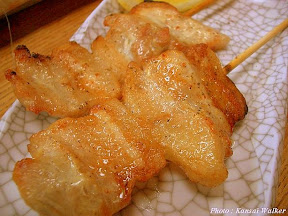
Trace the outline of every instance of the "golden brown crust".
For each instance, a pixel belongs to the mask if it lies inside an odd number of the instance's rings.
[[[130,14],[139,16],[143,19],[160,27],[168,27],[170,32],[171,37],[175,40],[186,45],[192,45],[196,44],[203,43],[207,44],[211,49],[215,50],[224,49],[227,45],[231,39],[227,35],[223,34],[216,30],[208,26],[204,25],[198,21],[186,16],[182,15],[176,8],[171,5],[167,3],[161,2],[144,2],[135,6],[130,12]]]
[[[222,49],[229,41],[228,37],[196,21],[181,15],[175,8],[164,3],[143,3],[136,7],[128,14],[118,14],[107,17],[104,23],[111,28],[105,37],[98,37],[92,44],[92,54],[75,43],[70,43],[54,50],[50,57],[32,53],[24,46],[18,46],[15,51],[17,66],[16,71],[8,70],[5,77],[13,84],[17,96],[27,109],[37,113],[47,111],[50,115],[75,117],[86,116],[79,118],[67,118],[59,120],[47,129],[32,136],[28,147],[33,159],[24,159],[16,164],[13,177],[24,199],[42,215],[66,215],[70,210],[79,215],[112,215],[130,203],[132,189],[136,181],[147,181],[165,165],[164,153],[166,159],[173,162],[183,169],[191,181],[212,187],[220,184],[228,177],[224,159],[232,155],[230,138],[234,124],[245,117],[247,108],[245,100],[234,84],[226,75],[216,55],[211,49]],[[122,99],[128,109],[115,98]],[[119,87],[124,83],[122,91]],[[38,196],[44,192],[46,196]]]
[[[87,50],[74,43],[68,43],[54,50],[51,56],[45,56],[38,54],[31,54],[29,50],[24,46],[18,46],[15,51],[15,58],[17,67],[15,71],[8,70],[5,75],[7,79],[12,83],[14,90],[16,96],[27,109],[36,113],[43,111],[47,112],[51,115],[61,117],[69,116],[73,117],[82,116],[88,114],[91,107],[96,104],[111,98],[120,98],[120,84],[117,77],[110,71],[101,71],[97,66],[101,64]]]
[[[42,215],[53,215],[57,216],[78,215],[88,216],[101,215],[112,215],[130,203],[132,190],[136,181],[145,181],[149,179],[162,169],[166,163],[163,152],[157,143],[152,142],[148,131],[144,131],[139,125],[137,121],[116,98],[104,105],[93,108],[90,115],[79,118],[66,118],[58,120],[46,129],[30,137],[29,152],[33,157],[17,162],[14,170],[13,177],[24,200],[34,209]]]
[[[180,48],[184,53],[192,64],[197,68],[198,74],[202,81],[202,85],[205,86],[209,96],[212,100],[214,105],[224,113],[232,129],[236,123],[244,118],[248,111],[248,109],[245,98],[243,96],[232,81],[227,76],[219,60],[214,52],[208,48],[207,44],[200,44],[195,46]]]
[[[215,106],[207,90],[202,83],[202,77],[199,70],[200,61],[195,65],[189,61],[182,52],[175,50],[168,50],[160,55],[159,57],[148,60],[142,67],[134,62],[130,63],[123,89],[123,101],[130,111],[140,119],[143,124],[150,124],[154,140],[161,143],[165,150],[165,157],[176,164],[183,169],[191,181],[199,183],[206,186],[212,187],[221,184],[227,177],[227,170],[224,163],[226,157],[231,156],[231,128],[223,112]],[[199,59],[206,60],[209,56],[200,54]],[[195,55],[199,55],[194,49]],[[206,73],[213,73],[211,70]]]
[[[91,107],[112,98],[121,98],[120,86],[125,75],[126,67],[130,61],[135,61],[139,63],[159,54],[168,49],[177,49],[177,46],[184,46],[202,42],[213,48],[218,49],[223,48],[229,41],[226,36],[209,27],[205,26],[198,22],[182,15],[172,6],[165,3],[144,3],[133,8],[131,12],[127,14],[116,14],[106,17],[104,24],[110,27],[109,31],[105,37],[98,37],[92,44],[92,54],[75,43],[68,43],[57,49],[53,50],[51,56],[45,56],[38,54],[31,53],[25,46],[18,46],[15,51],[15,56],[17,68],[14,72],[8,71],[5,76],[12,84],[16,96],[27,109],[36,113],[43,111],[47,111],[50,115],[60,117],[76,117],[87,115]]]

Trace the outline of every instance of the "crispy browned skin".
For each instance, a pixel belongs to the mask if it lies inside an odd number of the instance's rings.
[[[30,140],[29,148],[32,158],[25,159],[17,163],[13,174],[13,178],[17,185],[23,198],[31,207],[44,216],[77,216],[112,215],[130,203],[132,189],[136,181],[146,181],[158,172],[166,163],[162,151],[157,144],[152,143],[149,132],[140,128],[135,118],[130,115],[119,101],[114,100],[103,106],[93,109],[91,115],[79,118],[67,118],[56,121],[47,129],[32,136]]]
[[[164,51],[170,49],[176,49],[200,42],[206,43],[211,47],[217,49],[223,48],[229,41],[227,36],[221,34],[215,30],[180,14],[175,8],[165,3],[144,3],[137,6],[128,14],[117,14],[106,17],[104,24],[110,28],[106,36],[97,38],[92,45],[92,54],[87,51],[75,43],[70,43],[54,50],[50,57],[37,54],[30,54],[29,50],[24,46],[19,46],[15,51],[15,58],[17,67],[15,71],[10,70],[6,72],[6,78],[12,83],[14,90],[16,96],[27,109],[36,113],[43,111],[47,111],[50,115],[60,117],[77,117],[86,115],[89,111],[91,107],[111,98],[121,98],[120,86],[125,76],[126,68],[130,61],[134,61],[140,63],[145,60],[158,55]],[[168,21],[163,21],[162,16]]]
[[[181,50],[195,67],[198,72],[197,75],[202,80],[201,85],[203,85],[207,92],[208,96],[212,101],[214,106],[221,110],[225,115],[232,129],[236,123],[244,118],[248,111],[245,98],[243,96],[232,81],[227,77],[226,73],[221,64],[218,58],[212,50],[208,48],[206,44],[199,44],[199,45],[187,47],[178,47],[178,50]]]
[[[171,5],[167,3],[161,2],[144,2],[134,7],[129,13],[133,15],[139,16],[147,22],[152,23],[162,28],[168,26],[171,37],[175,39],[175,40],[188,46],[196,44],[203,43],[207,44],[212,50],[217,50],[225,48],[229,41],[230,40],[228,36],[223,34],[216,30],[197,21],[192,18],[182,15],[176,8]]]
[[[54,50],[50,57],[37,54],[30,54],[29,50],[24,46],[18,46],[15,51],[16,71],[6,71],[6,77],[13,85],[15,94],[22,104],[29,110],[37,113],[45,111],[54,116],[63,117],[68,116],[73,117],[82,116],[89,113],[92,106],[96,104],[111,98],[120,98],[120,85],[118,79],[111,70],[103,70],[99,66],[102,60],[97,59],[85,49],[74,43],[68,43],[68,44]]]
[[[211,187],[221,184],[227,178],[227,170],[224,163],[225,158],[231,156],[231,142],[230,138],[232,131],[228,119],[223,111],[216,106],[214,100],[211,96],[202,73],[204,69],[207,74],[216,77],[212,74],[220,71],[210,69],[204,62],[210,61],[211,67],[218,66],[219,62],[210,51],[202,52],[198,53],[199,49],[207,49],[207,45],[196,45],[194,49],[190,49],[194,56],[198,56],[197,62],[189,59],[182,52],[174,50],[167,51],[163,53],[157,58],[150,59],[142,68],[135,63],[130,63],[123,89],[123,102],[133,114],[137,116],[141,121],[151,125],[153,138],[159,142],[164,146],[166,158],[180,166],[192,181]],[[218,74],[215,79],[220,82],[213,84],[216,86],[221,84],[224,74]],[[222,91],[233,87],[220,86]],[[229,93],[233,94],[238,91],[234,85],[234,89]],[[227,97],[220,93],[218,89],[213,94],[221,94],[222,97]],[[246,107],[245,101],[242,101],[242,107]],[[206,68],[199,70],[200,65]],[[229,101],[231,95],[224,100]],[[244,116],[245,110],[241,110]]]
[[[104,39],[108,43],[114,46],[119,53],[130,62],[131,61],[139,62],[152,57],[157,56],[167,49],[177,49],[177,46],[188,46],[200,43],[206,43],[211,48],[216,50],[225,48],[225,47],[229,41],[229,37],[210,27],[204,25],[188,17],[181,15],[176,8],[166,3],[147,2],[139,4],[126,14],[114,14],[106,17],[104,23],[110,29]]]

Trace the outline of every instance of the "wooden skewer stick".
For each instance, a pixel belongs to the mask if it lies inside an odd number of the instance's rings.
[[[217,0],[204,0],[194,6],[190,9],[182,14],[186,16],[191,16],[197,13],[203,9],[207,7],[211,4],[215,2]]]
[[[230,72],[245,60],[255,52],[266,43],[273,38],[279,33],[285,29],[288,25],[288,18],[274,28],[263,37],[240,54],[237,56],[224,67],[224,69],[228,75],[229,71]]]

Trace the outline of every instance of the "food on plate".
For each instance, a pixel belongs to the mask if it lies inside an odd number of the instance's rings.
[[[128,14],[117,14],[106,17],[104,24],[110,28],[105,37],[99,36],[92,44],[92,54],[85,49],[75,43],[69,43],[54,50],[50,56],[45,56],[38,54],[31,53],[25,46],[18,46],[15,51],[16,69],[15,71],[10,70],[6,72],[6,78],[12,83],[14,90],[16,96],[27,109],[36,113],[43,111],[47,111],[50,115],[60,117],[77,117],[86,115],[90,111],[91,107],[108,99],[121,97],[120,86],[125,75],[126,68],[130,61],[135,61],[139,63],[146,59],[156,56],[169,49],[178,49],[198,43],[207,43],[211,48],[220,49],[224,47],[228,42],[229,38],[215,30],[180,14],[175,8],[165,3],[143,3],[137,6]],[[162,15],[167,21],[162,20]]]
[[[27,109],[35,112],[46,111],[51,115],[65,118],[58,120],[46,129],[32,136],[28,148],[32,158],[26,158],[16,164],[13,176],[23,198],[28,204],[42,215],[112,215],[130,203],[132,188],[137,181],[146,181],[164,167],[167,159],[182,168],[191,181],[211,187],[221,184],[227,177],[225,159],[231,155],[231,136],[235,123],[244,118],[247,108],[245,100],[234,84],[227,76],[213,50],[223,49],[230,40],[227,36],[188,17],[181,15],[176,8],[165,3],[141,3],[125,14],[116,14],[106,17],[104,24],[110,28],[105,36],[99,36],[91,45],[92,54],[75,43],[69,43],[54,50],[50,57],[32,53],[24,46],[20,46],[15,50],[16,72],[11,70],[6,72],[6,78],[13,84],[16,96]]]
[[[146,181],[158,172],[166,163],[161,149],[156,142],[152,142],[150,138],[150,132],[139,126],[136,120],[118,100],[114,99],[101,106],[93,108],[90,115],[78,118],[66,118],[58,120],[47,129],[35,134],[30,138],[29,151],[32,157],[24,159],[16,163],[13,177],[24,200],[29,205],[41,215],[65,216],[70,215],[112,215],[129,204],[132,190],[136,181]]]
[[[125,76],[126,67],[130,61],[134,61],[140,63],[151,57],[157,56],[167,49],[176,49],[200,43],[205,43],[211,48],[216,50],[225,48],[229,41],[229,37],[208,26],[203,25],[203,24],[188,17],[181,15],[176,8],[166,3],[146,2],[135,6],[129,13],[123,14],[113,14],[105,18],[104,23],[109,29],[105,37],[99,37],[93,42],[92,47],[93,55],[96,55],[109,65],[114,65],[115,60],[123,59],[122,60],[115,69],[120,67],[123,69],[116,72],[121,76]],[[160,19],[164,15],[167,21]],[[112,56],[116,53],[120,55],[118,57]],[[105,58],[101,57],[105,53]],[[120,63],[124,63],[122,67]],[[149,10],[151,15],[149,17]],[[171,17],[167,18],[170,14]]]
[[[164,3],[149,2],[140,4],[133,8],[129,13],[123,14],[114,14],[106,17],[104,23],[110,29],[104,39],[106,41],[112,43],[119,53],[123,54],[126,59],[139,62],[148,58],[159,55],[162,52],[168,49],[176,49],[180,46],[188,46],[200,43],[205,43],[211,48],[216,50],[225,48],[229,41],[229,37],[208,26],[206,26],[199,22],[188,17],[182,15],[171,5]]]
[[[221,184],[227,177],[227,170],[225,164],[225,158],[231,156],[231,140],[232,128],[237,120],[243,119],[247,111],[246,103],[244,98],[234,85],[226,76],[216,55],[204,43],[190,48],[188,57],[183,52],[176,50],[169,50],[163,53],[158,57],[150,59],[142,65],[137,64],[133,62],[129,64],[127,73],[123,87],[123,102],[127,108],[145,124],[150,124],[154,140],[161,143],[165,150],[165,158],[175,163],[184,170],[191,181],[199,183],[206,186],[212,187]],[[227,103],[234,108],[222,107],[222,103]],[[219,104],[219,99],[224,101]],[[213,84],[209,85],[213,80]]]
[[[31,54],[29,50],[24,46],[18,46],[15,51],[16,71],[8,70],[5,75],[7,79],[12,83],[14,90],[16,96],[27,109],[36,113],[43,111],[48,112],[51,116],[63,117],[68,116],[73,117],[82,116],[88,114],[92,106],[99,102],[112,98],[120,98],[120,85],[118,79],[111,70],[105,70],[101,67],[102,61],[98,59],[82,47],[75,43],[66,43],[68,44],[54,50],[51,56],[45,56],[33,53]]]
[[[195,44],[204,43],[214,50],[224,49],[230,40],[228,36],[217,31],[216,30],[197,21],[192,18],[183,15],[174,7],[168,4],[160,2],[147,2],[137,5],[128,13],[139,16],[144,19],[148,22],[153,23],[160,27],[168,27],[171,37],[177,40],[177,41],[186,45],[191,45]]]

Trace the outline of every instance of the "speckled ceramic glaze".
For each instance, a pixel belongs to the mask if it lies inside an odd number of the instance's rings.
[[[282,142],[286,118],[287,90],[288,40],[288,31],[286,30],[269,42],[228,75],[234,81],[247,100],[249,111],[245,119],[236,126],[233,137],[233,156],[226,162],[230,176],[221,186],[211,189],[190,182],[184,174],[174,165],[170,164],[156,177],[145,183],[138,184],[134,191],[131,205],[125,208],[119,215],[168,216],[191,216],[212,215],[213,211],[221,209],[226,211],[225,215],[250,215],[250,213],[243,214],[239,210],[260,209],[255,215],[264,215],[264,207],[272,207],[274,202]],[[198,13],[194,18],[223,32],[231,37],[231,41],[227,49],[217,53],[224,65],[284,20],[288,14],[288,4],[286,0],[223,0]],[[46,114],[37,115],[26,111],[17,100],[0,121],[0,216],[24,215],[29,216],[38,214],[29,208],[20,197],[17,187],[11,179],[15,162],[28,156],[27,149],[28,140],[31,135],[45,128],[56,120]],[[90,43],[99,35],[104,35],[107,30],[102,23],[105,16],[109,14],[122,11],[116,0],[108,0],[102,2],[100,6],[91,14],[71,39],[89,49]]]

